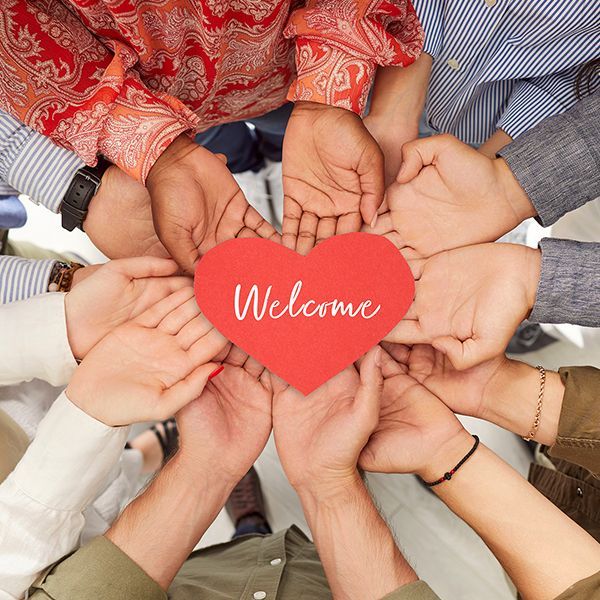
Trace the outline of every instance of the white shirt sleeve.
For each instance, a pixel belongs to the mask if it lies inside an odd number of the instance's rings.
[[[46,293],[29,299],[0,306],[0,329],[2,340],[0,347],[0,385],[11,385],[34,379],[41,379],[55,386],[63,386],[68,383],[77,365],[68,341],[64,303],[65,293]]]
[[[109,473],[121,456],[129,431],[128,427],[109,427],[94,419],[74,405],[63,392],[40,424],[36,437],[15,469],[0,486],[0,600],[19,600],[43,570],[76,548],[84,522],[83,511],[102,489]]]

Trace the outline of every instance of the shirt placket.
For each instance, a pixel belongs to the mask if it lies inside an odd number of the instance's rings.
[[[249,578],[242,594],[239,600],[276,600],[282,574],[287,562],[286,555],[286,530],[276,534],[264,537],[261,541],[257,558],[257,564]]]

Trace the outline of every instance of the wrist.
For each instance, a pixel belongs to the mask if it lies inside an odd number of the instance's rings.
[[[506,162],[502,157],[493,159],[493,165],[500,187],[501,196],[511,211],[515,216],[515,226],[522,222],[528,218],[536,216],[536,211],[533,205]]]
[[[509,360],[505,367],[494,392],[486,401],[486,413],[481,417],[520,436],[525,436],[531,429],[534,420],[540,387],[540,375],[539,370],[519,361]],[[564,386],[558,373],[547,370],[540,424],[535,436],[534,440],[546,445],[551,445],[555,443],[564,394]]]
[[[475,440],[472,435],[462,428],[458,433],[449,438],[436,448],[434,452],[422,467],[415,472],[424,482],[432,482],[437,480],[456,466],[467,454],[472,448]]]
[[[316,504],[327,507],[335,507],[346,502],[355,495],[356,491],[364,488],[364,483],[357,469],[355,468],[347,472],[320,478],[314,478],[299,484],[292,484],[303,505],[312,506]]]
[[[539,283],[541,275],[541,250],[538,248],[524,248],[526,255],[525,281],[527,305],[527,315],[528,317],[535,303]]]

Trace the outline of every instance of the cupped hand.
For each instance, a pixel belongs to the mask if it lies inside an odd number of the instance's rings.
[[[383,200],[384,188],[384,164],[382,152],[360,118],[349,110],[307,102],[297,102],[287,126],[284,140],[282,166],[284,195],[283,244],[303,254],[307,254],[316,243],[337,234],[359,231],[363,222],[372,223]]]
[[[449,135],[439,135],[413,141],[402,146],[402,166],[396,180],[386,191],[388,212],[380,216],[374,229],[364,227],[365,231],[386,235],[399,247],[412,250],[412,256],[428,257],[442,251],[478,243],[495,241],[527,218],[536,214],[532,205],[503,159],[491,159]]]
[[[153,219],[158,236],[170,254],[185,272],[192,274],[199,257],[222,241],[238,237],[258,237],[278,239],[276,232],[247,201],[223,159],[195,143],[183,134],[168,146],[150,171],[146,183],[151,199]]]
[[[469,449],[472,439],[449,408],[423,386],[407,374],[406,367],[398,363],[388,353],[382,353],[383,390],[378,424],[361,453],[359,463],[361,467],[368,471],[391,473],[417,473],[427,480],[434,480],[452,467]]]
[[[252,465],[264,449],[272,428],[271,408],[272,396],[270,376],[260,364],[235,346],[230,346],[229,351],[217,359],[222,359],[223,371],[210,380],[198,398],[187,405],[176,415],[180,434],[180,452],[198,464],[212,463],[218,466],[223,476],[235,482],[239,481]]]
[[[486,419],[489,406],[497,396],[499,387],[504,386],[507,371],[511,362],[502,354],[463,371],[456,370],[446,355],[425,344],[418,344],[409,349],[406,361],[409,375],[438,397],[455,413]],[[383,342],[383,347],[394,357],[398,348],[394,345]]]
[[[227,341],[201,314],[195,300],[193,288],[189,285],[162,299],[134,319],[116,328],[91,350],[76,370],[66,390],[68,398],[88,414],[110,426],[118,426],[152,420],[162,420],[171,416],[200,395],[209,377],[219,365],[212,360],[227,346]]]
[[[154,226],[150,198],[147,190],[140,182],[129,176],[116,166],[111,166],[104,173],[99,189],[90,204],[87,216],[83,224],[84,230],[97,248],[109,258],[113,259],[129,257],[146,256],[168,257],[170,255],[158,238]]]
[[[447,356],[455,368],[464,370],[502,354],[520,322],[528,315],[533,306],[540,276],[541,259],[539,250],[512,244],[493,243],[470,246],[441,253],[430,258],[409,261],[415,277],[415,298],[405,317],[386,338],[386,341],[408,344],[430,344]]]
[[[104,265],[87,267],[76,271],[72,289],[65,296],[65,309],[68,339],[74,358],[82,360],[90,350],[96,344],[114,328],[134,318],[151,306],[180,288],[191,285],[190,278],[175,275],[178,269],[176,263],[172,260],[147,256],[110,261]],[[91,270],[92,274],[86,274]]]
[[[334,489],[356,479],[358,457],[377,423],[382,380],[378,357],[381,350],[377,347],[367,353],[358,372],[354,366],[349,367],[328,381],[306,397],[273,375],[273,428],[277,450],[288,480],[297,490]]]

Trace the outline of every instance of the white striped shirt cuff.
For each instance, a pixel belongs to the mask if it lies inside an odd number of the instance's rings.
[[[425,32],[425,39],[423,48],[423,52],[428,54],[435,58],[438,56],[442,48],[444,27],[444,10],[441,0],[413,0],[413,5],[423,28]]]
[[[51,139],[31,130],[31,134],[22,147],[8,171],[6,181],[16,189],[30,197],[37,204],[41,204],[53,212],[57,213],[68,188],[76,173],[85,163],[72,151],[59,147]]]
[[[0,304],[4,304],[25,299],[48,291],[49,278],[53,267],[56,261],[52,259],[37,260],[11,256],[0,256]]]
[[[507,106],[497,124],[497,128],[501,129],[513,139],[532,128],[549,116],[563,113],[576,103],[577,98],[574,93],[577,69],[572,69],[570,73],[555,75],[534,79],[519,81],[512,93],[508,102]]]

